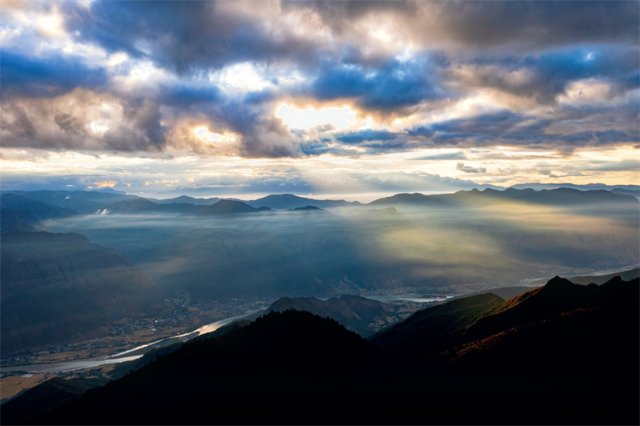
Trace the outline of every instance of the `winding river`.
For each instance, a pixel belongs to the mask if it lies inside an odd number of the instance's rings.
[[[0,372],[5,373],[23,373],[27,374],[40,373],[61,373],[94,368],[105,365],[122,363],[136,360],[142,357],[146,353],[155,348],[179,342],[184,342],[204,334],[212,332],[232,322],[246,317],[257,312],[257,310],[240,315],[230,317],[207,324],[192,331],[164,338],[123,351],[115,354],[77,360],[51,363],[40,363],[8,366],[0,368]]]

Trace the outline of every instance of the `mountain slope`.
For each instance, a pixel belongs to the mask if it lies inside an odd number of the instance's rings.
[[[0,194],[0,206],[5,209],[9,209],[24,214],[34,217],[38,220],[42,220],[68,217],[76,215],[78,213],[68,208],[64,208],[49,204],[11,193]]]
[[[38,190],[36,191],[13,191],[14,194],[50,205],[72,210],[80,214],[93,214],[100,210],[108,208],[114,203],[124,200],[139,198],[135,196],[116,192],[98,191],[71,191],[49,190]]]
[[[149,277],[126,263],[117,254],[93,244],[82,235],[50,233],[23,228],[2,232],[1,259],[1,339],[3,356],[45,345],[61,344],[74,340],[108,335],[111,321],[150,312],[157,308],[161,300],[159,291]]]
[[[389,350],[413,352],[413,354],[430,355],[448,343],[459,333],[479,319],[496,310],[504,303],[503,299],[493,294],[488,293],[457,299],[443,304],[427,308],[417,312],[403,322],[397,324],[373,337],[372,342],[379,347]]]
[[[542,323],[551,319],[570,315],[580,311],[586,312],[609,308],[613,305],[635,303],[628,300],[637,301],[638,287],[638,279],[626,282],[617,277],[600,286],[594,285],[584,286],[575,284],[563,278],[555,277],[543,287],[533,290],[511,299],[501,306],[496,312],[477,321],[466,333],[466,340],[476,340],[502,332],[537,323]]]

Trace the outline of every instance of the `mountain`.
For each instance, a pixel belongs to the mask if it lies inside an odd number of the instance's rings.
[[[413,356],[420,356],[431,355],[438,350],[442,349],[446,344],[451,342],[452,338],[479,319],[496,310],[504,303],[503,299],[493,294],[488,293],[457,299],[443,304],[427,308],[417,312],[404,321],[374,336],[371,341],[377,346],[384,349],[398,351],[405,351]]]
[[[337,409],[358,406],[365,407],[365,401],[353,401],[348,396],[365,383],[368,372],[377,358],[377,351],[368,343],[332,320],[320,318],[305,312],[288,311],[283,313],[271,313],[244,327],[211,339],[201,339],[165,356],[130,374],[101,388],[91,390],[76,400],[63,405],[42,420],[47,423],[91,423],[97,420],[107,423],[154,423],[243,423],[247,421],[262,423],[269,419],[295,419],[308,424],[310,414],[316,420],[330,420],[330,416],[316,410],[326,404],[335,415]]]
[[[0,229],[2,232],[6,232],[10,230],[20,229],[27,230],[32,230],[34,226],[38,226],[39,222],[34,215],[25,211],[15,210],[3,207],[0,207]]]
[[[27,226],[21,226],[2,231],[0,279],[2,283],[0,297],[1,313],[1,341],[3,357],[22,351],[31,351],[40,346],[63,344],[82,339],[109,336],[111,322],[154,312],[162,300],[158,289],[149,277],[127,263],[115,253],[93,244],[84,236],[72,233],[66,234],[43,232]]]
[[[116,424],[155,423],[206,424],[215,423],[334,423],[473,424],[584,423],[637,424],[639,419],[638,376],[639,335],[638,280],[626,281],[616,278],[600,286],[579,286],[557,277],[544,286],[506,302],[491,294],[472,296],[422,311],[373,339],[382,351],[332,320],[297,311],[272,312],[243,327],[232,328],[215,336],[204,336],[154,360],[135,371],[100,388],[93,389],[34,420],[38,423],[50,424],[107,423]],[[407,356],[413,342],[416,348],[438,347],[439,357]],[[382,335],[403,345],[383,345]]]
[[[558,206],[591,204],[604,203],[623,204],[635,206],[639,203],[635,197],[602,190],[579,191],[575,189],[561,188],[547,190],[521,189],[508,188],[504,190],[485,189],[481,191],[476,189],[468,191],[459,191],[453,194],[424,195],[419,193],[409,194],[397,194],[393,196],[379,199],[372,201],[369,205],[387,205],[446,206],[465,205],[469,206],[494,203],[504,201],[522,202]]]
[[[639,195],[640,191],[640,185],[609,185],[596,183],[590,184],[584,184],[580,185],[567,183],[553,184],[529,183],[525,184],[518,184],[511,187],[515,189],[532,189],[539,190],[546,189],[569,188],[583,191],[594,190],[602,190],[631,195]]]
[[[208,206],[200,206],[197,212],[201,215],[235,214],[238,213],[252,213],[266,210],[263,208],[256,208],[242,201],[222,199],[215,203]]]
[[[272,194],[256,200],[249,201],[246,203],[256,208],[263,207],[267,207],[273,209],[293,209],[308,206],[322,208],[340,207],[358,205],[360,204],[356,202],[350,202],[343,200],[317,200],[298,196],[291,194]]]
[[[12,193],[2,193],[0,196],[0,206],[5,209],[9,209],[17,213],[40,220],[63,218],[77,215],[77,212],[68,208],[64,208],[49,204],[26,197]]]
[[[284,297],[276,301],[268,308],[266,312],[283,312],[289,310],[293,310],[309,312],[322,317],[333,319],[348,329],[366,337],[390,324],[396,317],[393,313],[391,306],[385,303],[353,295],[337,296],[324,301],[313,297],[300,297],[296,298]]]
[[[94,191],[67,191],[45,190],[39,190],[35,191],[13,191],[12,193],[19,196],[61,208],[73,210],[79,214],[93,214],[101,210],[107,209],[114,203],[125,200],[139,198],[135,196],[116,192]]]
[[[533,322],[542,322],[554,317],[568,316],[576,311],[596,309],[614,302],[623,302],[626,297],[633,297],[634,293],[638,293],[638,279],[627,282],[622,281],[620,277],[613,278],[601,286],[595,285],[584,286],[575,284],[565,278],[555,277],[544,286],[528,292],[509,300],[494,313],[478,320],[467,332],[467,338],[477,339],[498,333],[504,330],[511,330]]]

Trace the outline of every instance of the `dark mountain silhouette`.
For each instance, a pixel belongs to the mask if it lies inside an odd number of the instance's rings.
[[[45,345],[66,343],[71,341],[108,335],[112,321],[158,310],[161,299],[159,291],[149,277],[128,264],[115,253],[93,244],[82,235],[43,232],[27,226],[21,226],[2,231],[1,258],[1,339],[3,356]]]
[[[0,196],[0,205],[2,208],[9,209],[15,212],[40,220],[63,218],[73,216],[77,214],[77,212],[67,208],[64,208],[52,205],[12,193],[2,193]]]
[[[557,277],[546,285],[506,302],[491,294],[477,295],[453,301],[436,310],[429,308],[374,338],[373,343],[404,342],[381,351],[333,321],[298,311],[273,312],[244,327],[237,327],[212,337],[204,336],[101,388],[94,389],[38,418],[37,422],[49,424],[106,423],[378,423],[426,424],[430,423],[517,424],[530,423],[637,424],[639,419],[638,378],[638,279],[626,282],[616,278],[601,286],[578,286]],[[406,357],[412,341],[416,348],[434,347],[433,340],[443,343],[438,357]]]
[[[346,206],[359,205],[357,202],[350,202],[343,200],[317,200],[298,196],[291,194],[272,194],[256,200],[249,201],[246,203],[256,208],[261,207],[268,207],[272,209],[291,209],[308,206],[323,208],[340,207]]]
[[[635,205],[639,203],[635,197],[602,190],[594,190],[584,191],[568,188],[560,188],[547,190],[521,189],[508,188],[504,190],[485,189],[481,191],[476,189],[468,191],[459,191],[453,194],[424,195],[419,193],[409,194],[400,194],[372,201],[369,205],[412,205],[451,206],[463,204],[469,206],[494,203],[501,201],[512,201],[559,206],[607,203]]]
[[[105,381],[101,379],[89,379],[81,378],[65,379],[58,377],[54,377],[22,393],[17,397],[2,404],[2,424],[30,423],[38,417],[68,401],[80,396],[90,389],[105,384]]]
[[[268,308],[266,312],[283,312],[289,310],[306,311],[322,317],[333,319],[348,329],[354,331],[362,336],[367,337],[382,328],[389,325],[392,320],[397,318],[392,311],[392,307],[385,303],[353,295],[345,295],[331,298],[325,301],[311,297],[300,297],[296,298],[286,297],[279,299]]]

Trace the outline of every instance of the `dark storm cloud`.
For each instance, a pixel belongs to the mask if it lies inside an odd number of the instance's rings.
[[[378,110],[390,110],[414,105],[426,100],[434,100],[444,95],[436,81],[435,72],[425,57],[420,60],[403,62],[396,60],[392,60],[376,68],[370,69],[353,64],[336,64],[330,63],[322,65],[312,85],[312,93],[317,99],[326,100],[353,98],[364,108]]]
[[[314,53],[314,47],[311,43],[292,36],[269,34],[254,16],[273,6],[268,3],[260,3],[254,13],[237,14],[223,10],[216,1],[98,1],[93,2],[88,11],[77,5],[68,5],[68,24],[72,30],[79,31],[82,40],[95,42],[112,52],[124,51],[135,57],[146,57],[166,67],[182,72],[212,67],[219,68],[231,63],[246,61],[265,61],[282,58],[295,57],[302,58]]]
[[[104,69],[89,67],[79,60],[58,55],[41,58],[34,58],[18,53],[0,50],[0,81],[2,85],[1,97],[14,96],[56,96],[69,91],[77,87],[102,87],[107,81],[107,74]]]
[[[634,1],[533,1],[449,1],[436,3],[439,10],[438,18],[443,20],[443,26],[447,34],[465,45],[473,47],[502,46],[512,44],[517,44],[534,47],[547,46],[554,46],[579,42],[620,42],[637,43],[639,3]]]
[[[321,15],[325,23],[338,34],[349,33],[358,20],[371,15],[379,19],[396,19],[402,23],[402,28],[414,41],[418,41],[429,47],[446,45],[472,49],[485,48],[503,48],[507,46],[531,49],[578,43],[637,43],[639,30],[638,25],[639,3],[635,1],[534,1],[479,1],[475,0],[425,1],[421,0],[384,2],[353,0],[349,1],[287,2],[288,7],[313,9]]]
[[[618,85],[617,90],[624,91],[638,87],[638,70],[640,66],[640,48],[628,46],[590,46],[586,45],[545,52],[540,54],[499,58],[493,56],[477,58],[475,64],[471,65],[472,73],[466,73],[462,79],[465,84],[477,87],[489,87],[520,96],[531,98],[541,103],[553,103],[558,95],[562,94],[571,82],[589,78],[603,79]],[[454,80],[457,71],[453,69]]]
[[[590,145],[602,145],[631,142],[640,138],[640,133],[633,123],[623,130],[585,130],[584,125],[572,123],[576,115],[563,115],[553,118],[543,118],[505,111],[500,113],[486,114],[470,118],[450,120],[416,128],[409,132],[410,136],[420,137],[434,145],[445,145],[476,146],[504,144],[527,147],[541,144],[572,147]],[[564,123],[568,129],[562,132],[549,132],[551,126],[562,126]],[[580,113],[578,117],[585,118]]]

